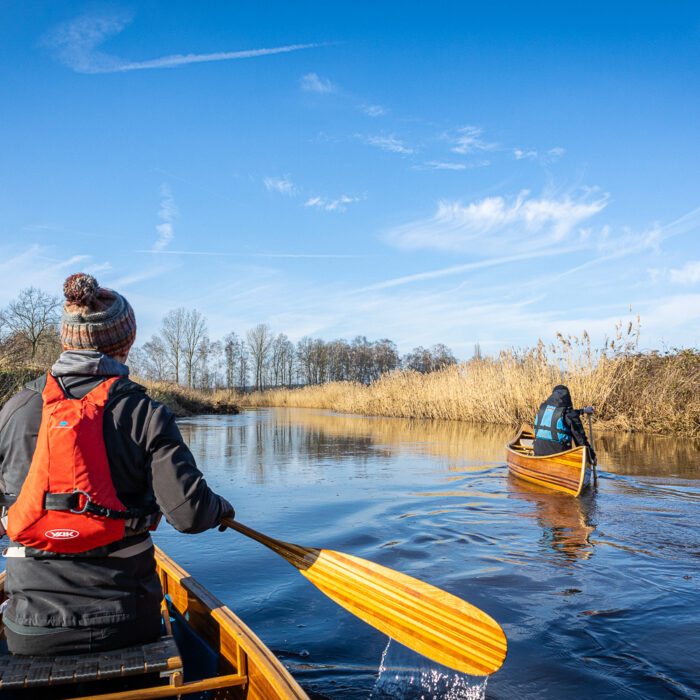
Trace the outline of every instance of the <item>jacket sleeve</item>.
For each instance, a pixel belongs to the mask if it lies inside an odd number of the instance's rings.
[[[571,432],[577,446],[590,446],[580,418],[578,412],[574,409],[568,408],[565,413],[565,420]]]
[[[187,533],[197,533],[216,526],[222,517],[230,509],[229,503],[217,495],[209,488],[202,474],[197,467],[194,457],[184,441],[176,424],[174,416],[164,405],[153,402],[155,409],[150,417],[146,431],[147,449],[150,456],[153,491],[157,502],[167,521],[179,531]]]

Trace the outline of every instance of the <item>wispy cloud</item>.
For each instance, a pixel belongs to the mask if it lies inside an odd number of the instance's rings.
[[[329,79],[320,77],[317,73],[313,72],[305,75],[300,79],[300,84],[302,89],[309,92],[326,93],[334,92],[336,88]]]
[[[283,177],[268,177],[264,179],[264,184],[268,191],[275,191],[288,196],[294,195],[296,193],[296,189],[288,175]]]
[[[413,165],[414,169],[448,170],[455,171],[459,171],[467,169],[471,169],[489,166],[491,161],[483,159],[476,161],[471,161],[467,163],[458,163],[446,161],[429,161],[419,165]]]
[[[154,245],[154,250],[161,251],[170,243],[173,237],[173,222],[178,213],[172,194],[167,184],[161,184],[160,192],[161,196],[160,208],[158,212],[158,216],[162,223],[157,225],[158,238]]]
[[[333,211],[342,212],[346,211],[348,204],[359,201],[362,199],[361,197],[345,195],[341,195],[339,198],[330,200],[317,196],[309,198],[304,205],[306,207],[316,208],[328,211]]]
[[[457,135],[452,137],[453,143],[452,151],[461,154],[466,154],[484,150],[493,150],[497,148],[499,144],[493,143],[488,143],[482,139],[483,130],[480,127],[469,125],[457,129]]]
[[[700,283],[700,261],[691,261],[679,269],[671,269],[669,272],[669,281],[675,284],[686,285],[690,286]]]
[[[364,287],[355,291],[362,292],[390,288],[406,284],[460,274],[473,270],[499,266],[527,259],[539,258],[570,253],[574,248],[567,248],[563,247],[559,249],[546,249],[535,252],[488,259],[414,274],[387,280]]]
[[[245,50],[195,54],[174,54],[144,61],[130,61],[96,50],[106,39],[120,33],[131,22],[131,17],[123,14],[112,15],[84,15],[61,24],[46,36],[44,42],[47,46],[55,50],[59,59],[66,65],[79,73],[95,74],[159,68],[171,68],[188,64],[249,58],[290,52],[320,46],[316,44],[298,44],[276,47]]]
[[[525,150],[516,148],[512,151],[514,155],[517,160],[526,159],[537,158],[538,154],[537,150],[529,149]]]
[[[247,257],[273,258],[290,259],[333,259],[356,258],[361,256],[348,254],[332,254],[316,253],[312,254],[298,253],[247,253],[243,252],[205,251],[167,250],[137,249],[132,252],[139,254],[153,254],[179,256],[193,256],[216,257],[220,258],[227,257],[234,257],[238,258]]]
[[[467,168],[466,164],[460,163],[447,162],[435,161],[425,162],[424,165],[426,168],[438,170],[463,170]]]
[[[602,210],[606,206],[607,197],[603,195],[594,200],[586,193],[577,200],[567,195],[558,199],[545,197],[531,198],[526,190],[514,198],[490,197],[465,205],[458,201],[441,200],[435,214],[428,218],[408,223],[390,230],[385,238],[392,244],[403,249],[434,249],[452,251],[472,251],[476,240],[480,242],[481,249],[502,250],[507,245],[511,250],[532,249],[563,241],[576,227]]]
[[[361,105],[359,108],[366,114],[372,117],[376,117],[381,116],[386,114],[386,109],[379,105]]]
[[[2,306],[19,293],[21,289],[32,285],[52,294],[59,294],[63,283],[67,275],[80,271],[96,274],[102,271],[109,270],[111,266],[107,262],[95,263],[89,255],[81,254],[68,254],[64,257],[59,257],[55,254],[64,252],[64,247],[44,246],[32,244],[21,250],[17,249],[15,242],[21,242],[21,237],[12,237],[13,246],[0,246],[0,278],[3,282],[0,286],[0,306]]]
[[[393,135],[380,135],[365,138],[366,143],[386,151],[407,155],[414,153],[414,149],[408,146],[402,141]]]

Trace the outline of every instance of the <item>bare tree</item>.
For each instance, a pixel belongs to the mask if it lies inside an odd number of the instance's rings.
[[[55,339],[59,319],[58,312],[60,301],[58,297],[50,295],[33,286],[21,291],[17,299],[11,301],[3,313],[5,325],[11,334],[26,341],[29,349],[29,360],[33,362],[42,343],[52,337]]]
[[[200,342],[197,353],[193,382],[201,389],[215,389],[220,387],[221,372],[220,371],[222,365],[223,347],[221,341],[216,341],[212,342],[206,335]]]
[[[196,310],[191,310],[185,314],[183,329],[183,342],[182,347],[188,387],[192,389],[196,368],[196,364],[201,358],[204,347],[202,343],[207,333],[206,319],[201,313]]]
[[[241,339],[238,343],[238,378],[237,383],[241,391],[245,392],[247,388],[249,361],[249,357],[246,346]]]
[[[247,344],[250,351],[255,373],[255,386],[256,390],[260,390],[263,386],[264,369],[269,353],[271,345],[273,339],[270,327],[266,324],[258,324],[256,327],[248,331],[246,337]]]
[[[410,353],[404,357],[403,363],[406,368],[423,373],[433,372],[449,365],[456,364],[457,361],[449,348],[443,344],[436,344],[430,349],[423,348],[422,346],[417,347]]]
[[[397,349],[396,344],[392,341],[388,339],[383,339],[374,344],[375,369],[376,377],[396,369],[400,363],[400,358]]]
[[[290,366],[290,355],[294,355],[294,347],[285,334],[281,333],[276,336],[271,345],[271,358],[272,382],[275,386],[287,384],[291,383],[291,372],[288,370]]]
[[[146,379],[156,381],[167,379],[169,365],[163,340],[158,335],[154,335],[152,339],[139,348],[137,347],[133,348],[129,354],[129,365],[133,375]]]
[[[224,339],[224,359],[225,367],[226,387],[231,390],[235,384],[237,376],[237,368],[239,357],[239,351],[240,341],[235,332],[230,332]]]
[[[163,319],[162,324],[161,332],[166,359],[172,370],[172,374],[175,382],[179,384],[185,333],[185,326],[187,313],[184,308],[178,308],[169,312]]]
[[[457,360],[450,349],[442,343],[439,343],[432,346],[431,351],[433,359],[433,366],[432,371],[438,370],[450,365],[456,364]]]

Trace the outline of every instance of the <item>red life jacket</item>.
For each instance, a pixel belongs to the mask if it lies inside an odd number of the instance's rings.
[[[118,497],[111,478],[103,434],[103,416],[110,389],[119,377],[108,378],[80,399],[67,398],[57,381],[49,372],[42,395],[43,403],[42,417],[36,446],[29,471],[15,502],[7,512],[7,533],[11,540],[28,547],[56,553],[80,553],[115,542],[124,537],[127,519],[144,515],[145,511],[125,508]]]

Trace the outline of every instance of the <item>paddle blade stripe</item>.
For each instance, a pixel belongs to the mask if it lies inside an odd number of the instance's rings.
[[[358,616],[402,643],[439,662],[459,670],[479,675],[492,672],[500,666],[505,655],[505,648],[498,649],[481,644],[478,636],[471,635],[465,630],[456,631],[442,624],[432,610],[411,610],[411,606],[386,605],[384,600],[379,599],[380,604],[376,605],[377,597],[363,596],[364,604],[353,598],[348,598],[337,584],[326,576],[320,577],[306,575],[323,592]],[[361,585],[352,590],[354,595],[365,590]],[[446,653],[451,661],[445,659]]]
[[[428,584],[358,558],[323,549],[318,560],[311,568],[301,572],[327,595],[367,622],[409,647],[440,663],[473,675],[483,675],[495,672],[502,664],[506,654],[507,644],[502,630],[491,618],[459,598]]]
[[[330,598],[344,607],[359,618],[401,643],[438,663],[449,667],[461,672],[479,676],[488,675],[496,671],[501,665],[500,661],[494,662],[490,659],[479,658],[464,653],[458,654],[451,645],[439,645],[431,638],[430,629],[421,625],[417,626],[410,620],[411,628],[401,624],[394,619],[383,615],[374,608],[370,609],[361,605],[354,599],[350,599],[340,594],[334,589],[329,590],[317,581],[313,581],[318,588]]]
[[[504,636],[502,630],[494,620],[481,611],[457,597],[429,584],[374,564],[363,567],[359,560],[344,554],[323,549],[321,556],[324,565],[332,567],[338,574],[338,583],[341,587],[351,574],[357,581],[358,574],[364,574],[361,581],[362,585],[372,589],[378,594],[390,598],[397,610],[411,610],[424,615],[429,607],[432,619],[441,618],[439,622],[441,626],[452,630],[459,635],[471,636],[464,631],[466,623],[475,629],[475,642],[498,653],[503,650]],[[400,580],[405,578],[412,585],[408,586]],[[384,575],[383,569],[394,576],[390,577]],[[350,559],[350,567],[345,559]]]

